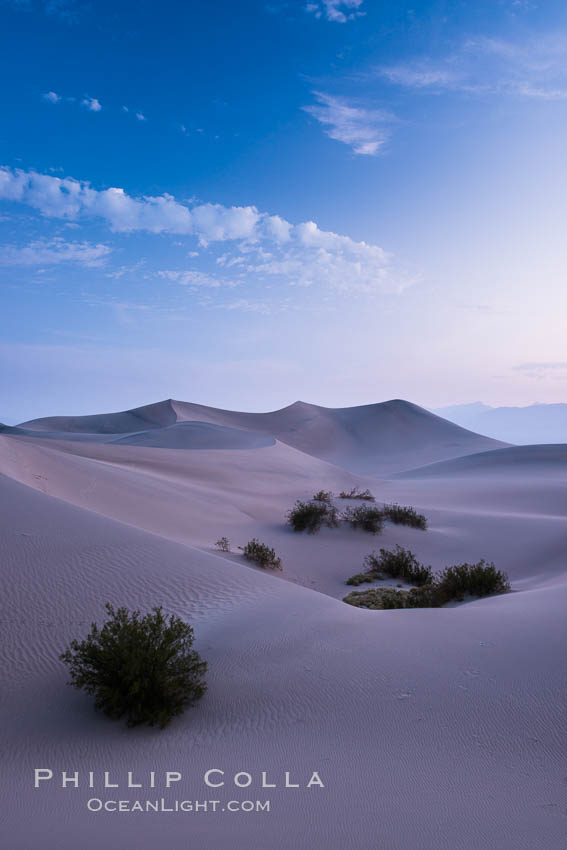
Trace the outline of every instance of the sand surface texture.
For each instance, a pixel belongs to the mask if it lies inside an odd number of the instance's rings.
[[[567,845],[567,653],[567,446],[508,446],[463,429],[402,400],[350,409],[327,409],[300,402],[270,414],[237,413],[170,400],[123,413],[35,420],[0,432],[1,565],[1,725],[5,803],[0,825],[6,850],[179,850],[191,847],[248,850],[563,850]],[[95,713],[88,698],[65,686],[67,672],[57,657],[72,638],[85,635],[92,620],[102,621],[105,601],[146,610],[158,603],[194,624],[198,649],[209,664],[206,698],[162,732],[147,727],[130,730]],[[441,609],[369,612],[343,604],[346,577],[360,570],[365,553],[397,543],[410,547],[421,560],[435,567],[485,557],[509,573],[514,592]],[[314,535],[294,534],[285,523],[285,511],[320,488],[338,490],[369,486],[379,501],[410,503],[430,519],[427,532],[388,524],[377,538],[344,526]],[[112,799],[271,800],[270,813],[88,813],[86,803],[92,796]],[[115,790],[33,788],[33,767],[114,773],[124,786]],[[245,562],[237,548],[255,536],[275,547],[285,566],[280,574],[267,573]],[[127,770],[141,776],[179,769],[185,782],[171,791],[125,788]],[[226,770],[227,787],[208,790],[201,779],[208,767]],[[318,770],[326,788],[283,789],[285,770],[302,786]],[[237,771],[250,771],[255,781],[247,790],[227,784]],[[232,541],[233,553],[219,553],[213,543],[224,534]],[[278,788],[260,788],[262,770]]]

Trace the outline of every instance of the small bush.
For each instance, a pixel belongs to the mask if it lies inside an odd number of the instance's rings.
[[[369,501],[374,502],[376,501],[374,495],[367,489],[361,492],[357,487],[353,487],[350,491],[341,491],[338,498],[345,499],[357,499]]]
[[[392,588],[377,589],[375,604],[384,610],[389,610],[406,608],[407,596],[407,592],[403,591],[399,591]]]
[[[354,575],[347,579],[346,584],[352,586],[358,586],[363,583],[370,583],[375,580],[377,580],[377,576],[375,576],[367,572],[365,573],[359,573]]]
[[[309,533],[314,533],[320,530],[321,526],[335,527],[339,526],[338,513],[334,506],[323,500],[304,502],[297,500],[294,507],[287,513],[287,521],[292,527],[294,531],[299,532],[307,531]]]
[[[437,581],[441,598],[445,601],[456,600],[460,601],[468,594],[478,597],[482,597],[496,593],[504,593],[510,590],[510,585],[507,574],[497,569],[493,563],[487,563],[484,559],[476,563],[472,564],[465,563],[445,568],[437,577]]]
[[[418,587],[412,587],[407,592],[408,594],[406,602],[406,607],[411,608],[426,608],[439,607],[443,604],[440,597],[438,585],[434,582]]]
[[[330,491],[321,490],[313,495],[313,501],[323,502],[329,505],[332,505],[333,493]]]
[[[427,518],[423,515],[417,513],[413,507],[403,506],[396,504],[384,505],[383,510],[385,518],[395,524],[405,525],[423,530],[427,529]]]
[[[105,607],[109,617],[100,630],[94,622],[86,639],[80,642],[74,640],[59,659],[69,666],[71,678],[69,684],[95,697],[95,708],[114,720],[125,716],[128,727],[145,723],[165,727],[173,717],[179,715],[203,696],[207,687],[202,679],[207,667],[196,651],[191,649],[194,639],[193,628],[176,616],[165,617],[160,606],[142,617],[137,610],[131,613],[124,607],[115,609],[108,602]]]
[[[278,569],[283,569],[280,558],[276,554],[274,549],[269,547],[255,538],[252,538],[243,549],[243,554],[246,559],[254,562],[263,568]]]
[[[374,588],[363,591],[354,591],[344,597],[343,601],[356,607],[365,608],[373,610],[385,610],[419,608],[439,607],[439,601],[436,594],[434,585],[426,585],[419,588],[412,588],[408,590],[399,590],[392,588]]]
[[[400,609],[408,607],[406,603],[408,591],[399,591],[392,588],[374,588],[363,591],[354,591],[344,597],[343,601],[355,607],[364,608],[375,610]]]
[[[216,541],[215,546],[221,551],[226,552],[230,552],[230,542],[227,537],[222,537]]]
[[[374,534],[382,532],[384,522],[382,512],[377,508],[362,505],[354,508],[347,508],[343,515],[344,520],[349,522],[353,528],[360,528],[367,532]]]
[[[394,550],[380,549],[379,557],[374,553],[366,556],[363,563],[367,567],[366,572],[370,575],[383,572],[394,578],[403,578],[409,583],[419,586],[431,583],[433,579],[432,567],[422,565],[411,551],[397,545]]]

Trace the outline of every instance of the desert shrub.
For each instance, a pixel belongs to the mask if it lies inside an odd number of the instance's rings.
[[[380,549],[380,555],[373,553],[366,556],[363,563],[366,568],[367,574],[371,575],[383,572],[394,578],[401,577],[409,583],[419,586],[431,583],[433,579],[432,567],[422,565],[411,551],[396,544],[395,550]]]
[[[360,528],[367,532],[375,534],[382,531],[384,522],[382,511],[377,508],[362,505],[352,508],[347,508],[343,515],[344,520],[349,522],[353,528]]]
[[[320,530],[321,526],[335,527],[339,526],[338,513],[334,506],[323,500],[304,502],[298,500],[293,508],[287,513],[287,520],[295,532],[307,531],[309,533],[314,533]]]
[[[375,610],[385,610],[419,608],[440,607],[435,585],[424,585],[423,587],[400,590],[386,587],[380,588],[373,588],[363,591],[354,591],[344,597],[343,601],[353,606]]]
[[[243,549],[243,554],[246,559],[254,562],[263,568],[282,569],[282,564],[280,559],[276,554],[274,549],[261,542],[254,537]]]
[[[439,593],[439,586],[434,582],[428,583],[418,587],[412,587],[407,591],[406,608],[423,608],[440,607],[443,603]]]
[[[343,601],[356,607],[374,610],[378,610],[399,609],[408,607],[406,603],[407,601],[408,591],[399,591],[392,588],[374,588],[363,591],[354,591],[344,597]]]
[[[377,580],[377,575],[376,577],[368,572],[356,574],[347,579],[346,584],[352,586],[358,586],[363,583],[371,583],[372,581]]]
[[[230,542],[227,537],[222,537],[216,541],[215,546],[221,551],[226,552],[230,552]]]
[[[484,559],[472,564],[465,563],[445,568],[437,577],[437,582],[440,595],[444,602],[452,600],[462,601],[466,594],[481,597],[496,593],[503,593],[510,590],[510,585],[507,574],[497,569],[493,563],[487,563]]]
[[[424,515],[417,513],[413,507],[403,506],[396,504],[384,505],[383,511],[385,518],[395,524],[400,524],[424,530],[427,528],[427,519]]]
[[[373,494],[367,489],[361,492],[357,487],[353,487],[350,491],[341,491],[338,498],[345,499],[357,499],[369,501],[375,502],[375,498]]]
[[[105,607],[109,618],[100,628],[93,622],[88,636],[81,642],[74,640],[60,658],[70,669],[70,685],[95,697],[95,707],[111,718],[118,719],[124,716],[129,727],[145,723],[165,727],[173,717],[179,715],[203,696],[207,687],[202,678],[206,670],[206,664],[191,647],[194,640],[193,628],[176,616],[164,616],[161,606],[142,616],[137,610],[131,613],[124,607],[115,609],[108,602]]]
[[[352,591],[343,598],[343,602],[344,602],[355,607],[372,609],[375,610],[382,609],[382,598],[377,589],[369,589],[364,591]]]
[[[362,591],[353,591],[342,600],[354,606],[378,610],[397,608],[425,608],[440,607],[450,601],[455,600],[461,601],[466,594],[481,597],[496,593],[504,593],[510,590],[510,584],[506,574],[496,569],[493,563],[486,563],[483,559],[475,564],[464,564],[448,567],[436,576],[432,576],[430,567],[424,567],[413,560],[409,559],[405,561],[414,573],[413,581],[417,584],[416,577],[420,576],[419,570],[426,570],[428,581],[407,590],[396,590],[392,588],[373,588]],[[346,584],[358,585],[364,582],[363,576],[367,576],[367,581],[379,579],[378,566],[385,572],[389,572],[386,565],[389,556],[400,554],[380,550],[380,557],[373,555],[366,557],[365,562],[371,567],[366,573],[355,575]],[[412,554],[397,547],[404,554]],[[398,564],[403,561],[401,554]]]
[[[326,504],[327,509],[324,521],[325,525],[332,528],[339,526],[339,513],[337,509],[331,504]]]
[[[329,505],[332,505],[333,493],[330,491],[321,490],[313,495],[313,501],[323,502]]]

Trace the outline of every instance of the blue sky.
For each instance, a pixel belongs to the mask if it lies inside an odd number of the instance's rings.
[[[563,3],[514,0],[404,3],[363,0],[232,2],[84,2],[69,0],[0,0],[0,34],[4,84],[0,100],[0,245],[2,393],[0,420],[13,423],[33,416],[121,409],[171,396],[221,406],[260,410],[282,406],[298,398],[335,407],[402,397],[430,406],[482,399],[490,404],[566,401],[567,359],[564,339],[567,257],[565,231],[567,95],[567,11]]]

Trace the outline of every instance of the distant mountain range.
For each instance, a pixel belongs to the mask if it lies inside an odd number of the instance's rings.
[[[501,407],[492,407],[479,402],[464,404],[432,409],[434,413],[456,424],[495,439],[517,444],[548,444],[567,443],[567,403],[545,404],[535,404],[524,407],[505,406]]]

